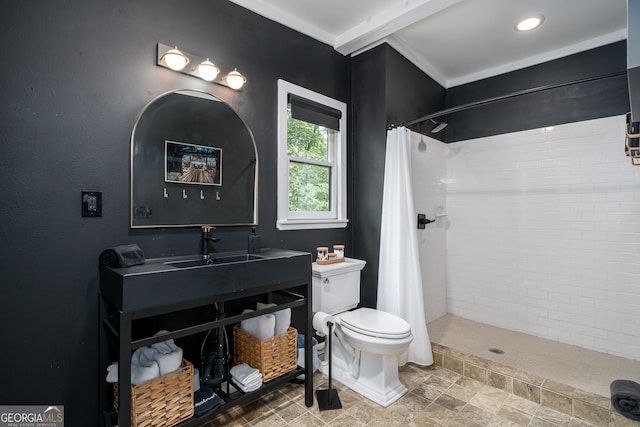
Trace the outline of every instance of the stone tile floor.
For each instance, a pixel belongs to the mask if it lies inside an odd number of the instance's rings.
[[[334,387],[338,390],[343,409],[319,411],[314,392],[314,404],[310,409],[304,405],[303,386],[291,384],[270,393],[243,407],[236,407],[201,425],[201,427],[226,426],[332,426],[444,426],[448,427],[511,426],[548,427],[565,426],[572,427],[592,425],[578,418],[572,417],[449,370],[437,366],[424,368],[410,363],[399,369],[401,380],[409,389],[409,393],[387,408],[383,408],[334,381]],[[314,389],[327,389],[327,378],[318,373],[314,376]],[[619,423],[613,419],[608,425],[632,426],[637,424],[621,417]]]

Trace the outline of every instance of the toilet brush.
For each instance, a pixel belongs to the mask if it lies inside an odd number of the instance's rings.
[[[316,393],[320,412],[321,411],[331,409],[341,409],[342,407],[337,390],[332,388],[332,332],[333,322],[327,322],[328,330],[328,389],[324,390],[317,390]]]

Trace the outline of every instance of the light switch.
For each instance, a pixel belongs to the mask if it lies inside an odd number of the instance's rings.
[[[102,217],[102,192],[90,192],[82,191],[82,217]]]

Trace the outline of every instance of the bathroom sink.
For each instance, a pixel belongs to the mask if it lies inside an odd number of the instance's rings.
[[[153,310],[159,306],[172,305],[179,305],[183,308],[202,304],[203,299],[221,299],[232,298],[261,291],[268,292],[275,284],[298,281],[302,283],[311,282],[311,253],[281,249],[263,248],[259,254],[249,254],[245,251],[223,252],[212,254],[210,260],[201,259],[199,255],[195,255],[149,259],[144,264],[123,268],[101,268],[100,290],[103,296],[120,310],[127,311]]]
[[[254,254],[244,254],[240,255],[217,257],[212,257],[208,259],[201,259],[178,261],[165,262],[165,265],[180,268],[185,268],[198,267],[210,265],[216,265],[243,262],[254,260],[265,259],[265,257]]]

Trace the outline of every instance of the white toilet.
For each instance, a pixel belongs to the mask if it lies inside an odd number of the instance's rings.
[[[367,398],[385,407],[389,406],[407,392],[407,388],[398,379],[398,358],[407,351],[413,339],[410,326],[404,319],[386,312],[368,308],[361,308],[349,311],[357,306],[360,300],[360,273],[367,262],[346,257],[344,262],[326,265],[313,264],[312,269],[313,278],[312,305],[315,321],[327,316],[323,313],[331,314],[335,321],[332,349],[332,378]],[[321,371],[328,376],[328,364],[326,360],[321,364]]]

